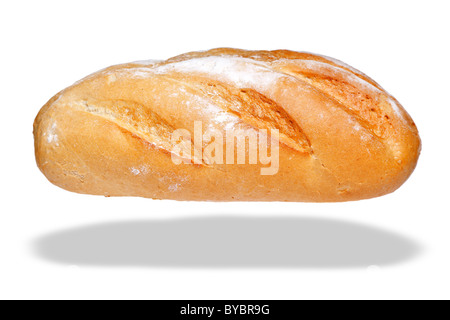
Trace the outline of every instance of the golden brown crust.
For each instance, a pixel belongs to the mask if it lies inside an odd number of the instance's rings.
[[[270,51],[250,51],[222,48],[203,52],[186,53],[163,62],[133,63],[108,68],[86,78],[58,94],[43,107],[35,122],[36,155],[38,166],[51,182],[68,190],[81,193],[112,196],[136,196],[160,199],[225,201],[307,201],[320,202],[356,200],[380,196],[394,191],[406,181],[416,166],[421,144],[417,129],[410,117],[398,102],[369,77],[337,60],[312,54],[284,50]],[[240,130],[278,129],[280,133],[280,166],[278,174],[266,177],[260,174],[261,165],[240,165],[210,164],[209,158],[191,159],[191,164],[174,165],[171,157],[173,150],[172,134],[177,128],[194,132],[194,121],[224,133]]]

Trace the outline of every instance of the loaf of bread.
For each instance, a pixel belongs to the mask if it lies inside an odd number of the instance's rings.
[[[398,101],[367,76],[338,60],[313,54],[288,51],[249,51],[223,48],[202,52],[189,53],[163,61],[143,61],[110,67],[87,77],[53,97],[41,110],[34,125],[36,159],[40,169],[53,184],[76,193],[110,196],[131,196],[161,199],[207,201],[265,201],[336,202],[358,200],[381,196],[393,192],[405,182],[416,167],[422,143],[414,122]]]

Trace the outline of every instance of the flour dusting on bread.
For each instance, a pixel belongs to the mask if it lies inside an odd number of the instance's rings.
[[[169,72],[196,73],[206,74],[220,81],[231,83],[241,88],[255,87],[261,90],[266,90],[275,84],[279,79],[285,75],[271,70],[267,64],[252,59],[233,57],[219,57],[214,57],[194,58],[194,59],[171,63],[156,67],[154,71],[161,74]]]

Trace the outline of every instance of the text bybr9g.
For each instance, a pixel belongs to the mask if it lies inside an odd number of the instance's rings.
[[[269,315],[270,311],[269,310],[269,306],[267,305],[259,306],[261,305],[225,305],[224,312],[224,314],[229,315]]]

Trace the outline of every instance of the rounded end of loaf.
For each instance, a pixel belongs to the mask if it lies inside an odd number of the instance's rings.
[[[61,98],[63,93],[60,92],[47,102],[42,108],[35,119],[33,126],[33,130],[35,150],[35,155],[37,166],[47,179],[53,184],[68,191],[76,191],[71,188],[65,188],[64,178],[66,174],[61,168],[61,159],[57,156],[59,148],[61,148],[60,133],[57,123],[54,119],[54,107]]]
[[[394,157],[394,161],[398,166],[398,170],[396,182],[392,183],[391,193],[400,188],[410,177],[416,168],[419,160],[422,149],[422,143],[417,126],[407,112],[398,102],[395,98],[392,98],[396,107],[394,107],[398,116],[396,127],[397,134],[395,138],[392,138],[393,142],[391,148]]]

